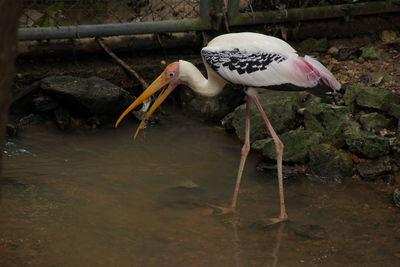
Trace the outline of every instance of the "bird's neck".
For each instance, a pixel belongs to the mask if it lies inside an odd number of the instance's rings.
[[[224,87],[227,82],[219,76],[212,70],[207,66],[206,66],[208,78],[207,80],[202,74],[192,63],[183,60],[179,60],[179,77],[182,81],[186,82],[189,87],[194,91],[199,94],[203,96],[212,97],[220,93]]]

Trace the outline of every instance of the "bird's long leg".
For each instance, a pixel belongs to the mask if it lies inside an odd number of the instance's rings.
[[[237,202],[241,181],[241,180],[244,168],[247,157],[250,150],[250,107],[251,101],[249,96],[246,96],[246,106],[245,129],[245,137],[244,144],[241,150],[241,157],[238,171],[236,181],[235,187],[232,199],[231,207],[229,208],[228,208],[212,205],[211,206],[219,210],[220,210],[220,214],[233,213],[237,213],[236,209],[237,207]]]
[[[277,162],[278,180],[279,187],[280,205],[280,214],[279,218],[276,218],[269,220],[273,223],[284,221],[288,219],[288,216],[286,212],[284,196],[283,183],[283,175],[282,166],[283,150],[284,146],[282,142],[279,138],[272,126],[267,116],[264,111],[260,102],[256,95],[249,96],[256,106],[270,133],[273,139],[275,146]]]
[[[250,150],[250,97],[246,95],[246,108],[245,129],[245,137],[244,144],[241,150],[241,157],[238,171],[236,181],[236,183],[232,200],[231,209],[235,212],[236,212],[237,202],[239,190],[240,188],[241,180],[244,168],[247,157]]]

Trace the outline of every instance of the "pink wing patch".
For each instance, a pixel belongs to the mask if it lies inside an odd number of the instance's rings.
[[[319,82],[323,83],[331,88],[335,91],[340,89],[341,87],[340,83],[336,79],[330,71],[319,62],[311,57],[307,56],[303,57],[299,57],[293,62],[296,67],[294,70],[293,75],[300,81],[305,84],[307,84],[311,87],[315,86]]]

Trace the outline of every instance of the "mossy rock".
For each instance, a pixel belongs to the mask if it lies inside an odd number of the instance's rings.
[[[328,184],[338,184],[342,183],[343,178],[352,176],[353,172],[353,163],[351,158],[349,154],[345,152],[339,150],[332,146],[328,144],[319,144],[311,147],[309,151],[310,162],[309,163],[307,177],[311,180],[319,183]]]
[[[375,87],[369,87],[354,85],[347,86],[344,98],[346,105],[350,106],[355,104],[355,105],[366,108],[370,108],[385,111],[390,111],[393,104],[400,104],[400,96],[392,93],[384,89],[379,88]]]
[[[69,109],[92,114],[104,114],[113,115],[122,112],[130,103],[133,99],[127,91],[105,80],[98,77],[83,78],[70,76],[64,75],[66,76],[50,76],[43,79],[40,85],[44,91]]]
[[[313,105],[309,105],[309,107],[305,109],[304,114],[304,119],[305,129],[322,133],[323,137],[321,141],[332,144],[337,147],[342,147],[345,143],[345,135],[344,133],[351,124],[351,120],[349,108],[344,106],[339,106],[328,104],[322,103]]]
[[[390,107],[388,111],[388,114],[394,117],[399,120],[400,118],[400,104],[393,103]]]
[[[307,225],[290,222],[288,226],[295,234],[307,240],[323,240],[328,238],[328,235],[326,229],[319,225],[310,225],[312,224]]]
[[[367,45],[359,49],[363,52],[362,53],[361,57],[365,59],[380,59],[385,56],[384,55],[383,50],[376,47],[372,45]]]
[[[309,148],[314,145],[319,143],[323,134],[315,132],[299,129],[297,130],[289,131],[279,136],[284,145],[283,161],[288,162],[300,163],[304,163],[309,159],[308,152]],[[252,148],[256,150],[261,150],[262,154],[266,157],[270,159],[276,159],[275,145],[272,138],[258,140],[252,144]]]
[[[308,96],[303,92],[281,91],[263,90],[258,97],[272,125],[277,133],[281,133],[295,128],[297,122],[296,113],[304,99]],[[250,117],[250,138],[252,142],[259,139],[262,139],[270,135],[264,122],[254,104],[251,104]],[[238,137],[242,140],[244,140],[245,130],[246,104],[243,104],[235,109],[233,114],[228,115],[232,117],[232,125]]]
[[[324,52],[328,50],[328,42],[326,38],[320,39],[309,38],[309,39],[304,40],[300,43],[299,48],[300,51],[307,52]]]
[[[364,130],[370,131],[373,129],[381,129],[390,127],[394,125],[394,119],[390,118],[387,117],[382,114],[375,112],[372,113],[362,114],[359,120]]]
[[[345,92],[343,96],[343,99],[345,103],[345,105],[349,107],[352,112],[354,110],[355,102],[355,101],[361,90],[362,86],[352,85],[348,85],[346,86],[345,87]]]
[[[390,151],[390,143],[388,138],[382,137],[363,130],[355,130],[346,132],[346,143],[348,146],[350,151],[359,155],[363,157],[370,158],[376,158],[388,154]]]
[[[388,156],[386,156],[376,159],[366,160],[357,164],[357,170],[361,176],[362,177],[367,180],[374,180],[379,177],[379,176],[390,172],[391,171],[391,167],[390,160]]]

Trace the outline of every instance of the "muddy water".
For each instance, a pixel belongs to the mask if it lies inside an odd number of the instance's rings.
[[[136,122],[129,120],[119,129],[81,130],[66,134],[47,126],[37,126],[24,131],[19,138],[8,142],[4,154],[4,177],[1,183],[0,224],[0,266],[400,266],[400,214],[392,206],[385,192],[379,192],[374,185],[351,182],[334,188],[313,184],[300,177],[291,177],[286,185],[288,213],[292,221],[266,228],[260,220],[278,215],[278,201],[277,183],[274,173],[262,173],[255,171],[257,155],[250,155],[246,168],[239,203],[240,217],[213,215],[207,203],[228,205],[232,192],[241,144],[232,136],[226,134],[222,129],[192,121],[178,114],[164,119],[161,123],[145,130],[136,142],[131,139]]]

